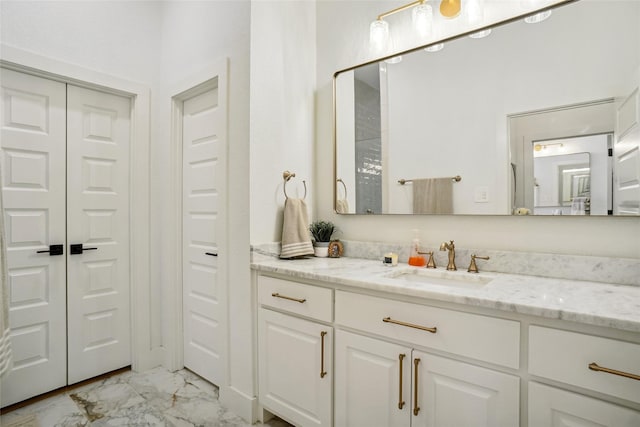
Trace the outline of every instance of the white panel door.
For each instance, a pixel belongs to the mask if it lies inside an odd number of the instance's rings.
[[[336,331],[335,354],[335,423],[336,427],[409,426],[411,414],[411,349],[394,344],[338,330]]]
[[[0,173],[2,173],[8,269],[11,340],[14,364],[12,370],[1,381],[2,407],[65,385],[66,381],[65,256],[52,256],[44,251],[51,245],[65,245],[65,84],[2,69],[1,74],[2,97],[0,106],[1,128],[1,144]]]
[[[479,427],[510,427],[519,425],[519,377],[424,353],[414,350],[412,364],[414,402],[412,410],[412,427],[431,427],[458,426]]]
[[[223,315],[223,274],[220,259],[226,256],[224,252],[224,225],[222,221],[225,203],[226,163],[226,112],[217,87],[184,101],[182,123],[183,136],[183,247],[182,251],[183,267],[183,291],[184,365],[214,384],[222,384],[224,372],[221,359],[224,342],[221,324]]]
[[[617,112],[617,140],[614,146],[614,157],[613,161],[614,175],[614,215],[640,215],[640,89],[636,89],[622,104]]]
[[[130,324],[129,243],[129,158],[130,136],[130,98],[123,97],[68,85],[67,181],[68,217],[68,335],[69,385],[100,374],[130,365],[131,357]],[[73,254],[70,245],[82,245],[81,253]]]

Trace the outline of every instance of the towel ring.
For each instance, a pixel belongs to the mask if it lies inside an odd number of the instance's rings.
[[[342,179],[338,177],[337,182],[339,182],[343,185],[344,191],[344,198],[347,199],[347,189],[346,185]]]
[[[296,176],[295,173],[293,173],[289,171],[284,171],[283,174],[284,183],[283,188],[284,194],[286,199],[288,199],[289,198],[286,191],[286,185],[288,181],[292,178]],[[304,190],[304,194],[303,199],[306,199],[307,191],[306,182],[307,181],[303,180]]]

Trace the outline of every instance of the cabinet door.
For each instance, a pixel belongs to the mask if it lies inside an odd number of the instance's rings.
[[[449,426],[485,426],[490,427],[519,425],[519,378],[484,368],[420,352],[414,350],[412,364],[412,393],[414,400],[412,411],[412,426],[444,427]]]
[[[592,427],[596,426],[623,427],[640,426],[640,413],[635,411],[582,395],[531,382],[529,386],[529,426],[574,427]]]
[[[335,427],[408,426],[410,422],[411,398],[410,393],[411,349],[382,341],[338,330],[336,334],[335,375]]]
[[[266,409],[299,426],[330,426],[332,410],[331,403],[332,381],[332,328],[327,326],[304,320],[265,309],[259,309],[259,394],[261,403]]]

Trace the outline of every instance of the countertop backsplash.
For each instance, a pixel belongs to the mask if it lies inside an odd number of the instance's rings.
[[[515,252],[466,248],[456,246],[456,263],[458,270],[466,270],[469,265],[471,253],[480,256],[489,256],[490,260],[476,260],[480,271],[566,279],[640,286],[640,259],[619,258],[541,253]],[[344,257],[377,260],[382,260],[383,253],[394,252],[398,254],[400,263],[406,263],[409,255],[409,245],[384,243],[341,240],[344,246]],[[251,245],[251,262],[258,262],[263,259],[278,257],[280,252],[280,242]],[[434,259],[438,267],[447,266],[447,252],[424,245],[421,250],[434,252]]]

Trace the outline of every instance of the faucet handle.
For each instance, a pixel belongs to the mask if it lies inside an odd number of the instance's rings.
[[[419,254],[428,255],[429,255],[428,262],[427,260],[426,268],[436,268],[436,265],[433,256],[433,251],[428,251],[430,252],[418,252]]]
[[[473,273],[478,273],[479,271],[476,262],[476,258],[479,259],[488,260],[491,258],[487,256],[478,256],[472,253],[471,257],[471,261],[469,267],[467,271]]]

